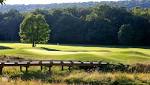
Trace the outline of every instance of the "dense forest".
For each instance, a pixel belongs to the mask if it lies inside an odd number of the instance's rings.
[[[125,8],[119,7],[113,7],[105,5],[101,5],[99,6],[92,7],[86,8],[77,8],[77,7],[57,9],[51,9],[47,10],[37,9],[31,12],[30,13],[37,14],[41,14],[45,16],[46,21],[49,25],[51,28],[50,38],[49,43],[59,43],[90,44],[112,44],[133,45],[150,45],[150,9],[148,8],[144,8],[136,7],[129,10]],[[19,34],[19,30],[20,24],[27,15],[29,14],[29,12],[20,13],[19,11],[13,9],[6,12],[4,13],[0,13],[0,41],[7,41],[20,42]]]
[[[0,5],[0,12],[6,12],[10,10],[11,9],[15,9],[19,11],[20,12],[24,12],[31,11],[37,9],[52,9],[56,8],[54,9],[58,8],[56,9],[63,8],[73,8],[71,7],[85,8],[92,7],[98,5],[108,5],[112,7],[117,7],[115,6],[120,7],[125,7],[129,9],[133,8],[134,7],[138,7],[136,6],[143,8],[149,8],[150,6],[150,0],[120,0],[116,1],[108,1],[94,2],[90,2],[74,3],[58,3],[60,4],[56,3],[50,4],[49,3],[45,4],[31,4],[27,5],[23,4],[17,5],[18,4],[14,5]]]

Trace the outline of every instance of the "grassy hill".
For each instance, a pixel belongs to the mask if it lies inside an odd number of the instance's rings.
[[[90,61],[99,61],[101,60],[110,62],[115,63],[123,63],[127,64],[142,63],[149,63],[150,61],[150,48],[146,47],[129,47],[111,46],[97,46],[79,45],[46,45],[40,44],[35,48],[30,47],[33,45],[29,44],[13,43],[0,43],[0,56],[6,55],[7,56],[13,56],[30,59],[43,59],[66,60],[73,60]]]

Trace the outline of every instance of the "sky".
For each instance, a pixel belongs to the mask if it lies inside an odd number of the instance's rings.
[[[6,4],[27,4],[25,5],[30,4],[45,4],[58,3],[74,3],[75,1],[75,3],[79,2],[83,2],[94,1],[92,2],[98,1],[98,2],[102,0],[100,0],[6,0],[5,3]],[[111,1],[118,1],[116,0],[108,0]],[[107,0],[103,0],[104,1],[109,1]]]

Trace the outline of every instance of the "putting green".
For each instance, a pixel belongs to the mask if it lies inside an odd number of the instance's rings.
[[[111,46],[99,46],[81,45],[58,45],[42,44],[38,44],[37,47],[33,48],[31,46],[33,45],[29,44],[13,43],[0,43],[0,56],[4,55],[9,56],[15,56],[24,58],[39,59],[47,59],[64,60],[73,60],[90,61],[97,61],[102,60],[115,63],[126,63],[130,64],[139,63],[150,63],[150,49],[147,47],[129,47]]]
[[[77,52],[63,51],[49,51],[41,49],[23,49],[26,51],[31,52],[35,54],[48,55],[64,55],[77,54],[85,54],[83,53],[87,54],[100,55],[105,55],[109,52]]]

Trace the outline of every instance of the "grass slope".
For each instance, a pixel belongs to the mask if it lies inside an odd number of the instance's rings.
[[[73,60],[90,61],[97,61],[101,60],[108,61],[114,63],[123,63],[127,64],[142,63],[149,63],[150,61],[150,49],[145,47],[128,47],[110,46],[98,46],[76,45],[46,45],[40,44],[35,48],[30,47],[33,45],[29,44],[13,43],[0,43],[0,55],[16,56],[25,58],[36,59],[46,59],[63,60]]]

